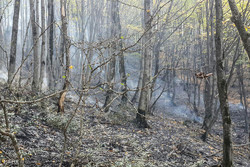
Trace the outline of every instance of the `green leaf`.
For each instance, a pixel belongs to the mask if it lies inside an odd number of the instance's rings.
[[[124,39],[124,36],[121,36],[121,39]]]
[[[103,91],[103,88],[100,87],[99,89],[102,91]]]
[[[61,77],[65,79],[66,77],[67,76],[63,76]]]
[[[124,83],[120,83],[120,84],[124,86]]]
[[[91,70],[92,70],[92,68],[90,64],[88,65]]]

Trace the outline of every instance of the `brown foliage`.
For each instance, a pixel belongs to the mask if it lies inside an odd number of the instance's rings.
[[[203,72],[197,72],[199,73],[195,73],[196,78],[198,78],[202,79],[207,78],[213,75],[213,73],[210,73],[206,74]]]

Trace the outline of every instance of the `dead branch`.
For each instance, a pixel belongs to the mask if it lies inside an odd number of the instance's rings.
[[[7,100],[3,99],[2,101],[0,98],[0,103],[4,103],[19,104],[30,104],[39,102],[43,100],[54,96],[63,92],[65,91],[63,90],[59,91],[58,91],[49,95],[45,96],[35,100],[27,101],[21,101]]]
[[[0,134],[4,135],[2,136],[7,136],[11,139],[12,143],[13,146],[17,155],[19,167],[24,167],[24,159],[23,159],[21,154],[20,151],[15,135],[12,133],[6,132],[0,129]]]

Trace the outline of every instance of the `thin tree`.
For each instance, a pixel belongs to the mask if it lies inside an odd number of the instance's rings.
[[[207,44],[206,42],[207,48],[207,54],[205,59],[206,63],[206,65],[204,69],[205,73],[209,73],[213,72],[213,68],[214,50],[214,26],[213,22],[214,18],[214,0],[207,0],[206,5],[206,20],[207,24],[206,28],[207,34]],[[203,126],[202,126],[205,131],[205,132],[202,136],[203,141],[206,141],[208,133],[209,133],[210,129],[210,125],[213,119],[214,115],[213,107],[214,103],[214,82],[210,82],[212,81],[210,77],[204,80],[205,84],[204,95],[205,117],[204,116]],[[211,37],[210,34],[210,26],[211,28]],[[209,13],[210,14],[210,18],[209,15]]]
[[[217,84],[219,95],[220,107],[222,116],[223,124],[223,164],[221,164],[225,167],[232,167],[233,165],[232,149],[231,128],[231,120],[230,116],[228,100],[227,87],[227,81],[225,75],[224,67],[223,62],[222,45],[223,37],[222,22],[223,18],[222,1],[220,0],[215,0],[216,5],[216,33],[215,37],[216,47],[216,60],[217,80]]]
[[[121,79],[122,88],[122,92],[124,92],[121,99],[121,103],[125,105],[127,102],[127,92],[126,94],[127,88],[127,83],[125,67],[125,64],[124,55],[122,51],[119,55],[119,71]],[[119,8],[118,3],[116,7],[117,22],[116,24],[118,32],[118,38],[122,38],[121,23],[120,19]],[[122,40],[119,40],[118,43],[118,50],[122,50],[123,46]]]
[[[0,66],[1,66],[0,69],[1,71],[3,69],[4,61],[4,55],[3,57],[4,53],[4,52],[2,48],[3,47],[3,43],[4,39],[3,41],[4,38],[2,26],[1,22],[2,18],[2,16],[0,16],[0,47],[1,45],[0,52],[0,63],[1,61]],[[2,13],[2,8],[0,8],[0,13]]]
[[[144,31],[146,32],[143,39],[143,43],[144,49],[143,54],[144,58],[143,62],[144,66],[143,71],[142,85],[140,95],[138,107],[138,111],[136,116],[136,120],[139,127],[142,128],[148,128],[149,126],[146,120],[146,112],[148,108],[148,94],[149,90],[150,74],[150,70],[151,46],[150,48],[151,42],[151,23],[152,21],[150,7],[150,0],[144,0],[144,25],[143,23]]]
[[[46,41],[45,37],[46,39],[45,32],[42,36],[42,40],[41,55],[41,62],[40,77],[39,83],[40,85],[39,84],[40,89],[42,89],[43,81],[45,74],[45,63],[46,59],[45,54],[45,39]],[[45,4],[44,0],[41,0],[41,15],[42,29],[42,33],[45,29]]]
[[[245,27],[242,15],[241,14],[239,11],[237,6],[235,0],[228,0],[230,8],[232,13],[232,17],[231,19],[234,24],[235,24],[240,36],[243,43],[245,49],[248,55],[248,56],[250,60],[250,34]],[[249,3],[249,1],[247,6],[248,8]]]
[[[17,44],[18,28],[19,18],[20,4],[20,0],[15,0],[14,11],[13,19],[12,34],[11,41],[10,58],[9,62],[8,77],[8,83],[11,84],[10,82],[13,80],[13,76],[15,72],[16,60],[16,52]]]
[[[49,26],[47,36],[47,41],[48,39],[47,45],[48,43],[47,50],[47,58],[46,65],[48,78],[48,82],[49,88],[54,88],[54,75],[53,77],[54,72],[53,63],[54,45],[54,24],[53,26],[54,18],[54,0],[50,0],[49,2],[48,0],[48,24]]]
[[[69,40],[67,34],[67,19],[66,15],[67,7],[67,0],[60,0],[61,10],[62,29],[62,39],[64,44],[63,48],[64,47],[66,58],[65,75],[65,80],[64,84],[63,89],[64,90],[60,95],[58,103],[58,112],[64,112],[64,103],[65,99],[68,89],[70,83],[69,82],[69,78],[70,70],[69,72],[70,66],[70,60],[69,53],[70,45]],[[63,59],[65,57],[62,55]],[[60,54],[65,54],[63,53]]]
[[[34,6],[34,1],[32,0],[30,0],[30,17],[32,29],[33,45],[34,45],[33,54],[34,59],[33,68],[33,78],[32,87],[32,91],[35,92],[38,90],[39,86],[39,64],[40,66],[39,62],[38,47],[38,43],[37,41],[38,37],[37,24],[35,19],[36,12]]]
[[[116,40],[117,40],[118,30],[117,32],[118,28],[117,26],[118,18],[117,12],[118,6],[118,1],[112,1],[111,4],[111,9],[110,7],[111,13],[111,37],[114,38],[112,42],[110,51],[111,55],[111,59],[109,64],[108,73],[107,80],[109,84],[108,90],[107,90],[105,102],[103,107],[106,109],[103,111],[107,112],[109,111],[109,107],[112,100],[112,96],[113,94],[112,90],[114,85],[115,73],[116,55],[115,54],[117,53],[115,53],[118,48],[117,45],[118,47]]]

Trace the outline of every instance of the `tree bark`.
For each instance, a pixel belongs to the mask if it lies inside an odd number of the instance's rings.
[[[45,32],[42,36],[42,40],[41,55],[41,62],[40,77],[40,82],[39,80],[40,86],[39,85],[40,89],[41,90],[42,90],[43,82],[45,75],[45,61],[46,61],[45,57],[46,59],[45,54],[45,39],[46,41],[45,37],[46,39]],[[42,28],[42,32],[45,31],[45,5],[44,0],[41,0],[41,16]]]
[[[235,24],[240,36],[243,43],[245,49],[248,55],[248,56],[250,60],[250,34],[245,28],[245,27],[242,16],[237,7],[235,0],[228,0],[230,8],[232,13],[232,17],[231,19],[234,24]]]
[[[50,89],[54,89],[54,72],[53,63],[54,45],[54,24],[53,26],[54,18],[54,0],[50,0],[49,2],[48,0],[48,26],[51,26],[48,29],[47,38],[48,44],[47,48],[47,52],[46,65],[47,71],[46,75],[48,79],[48,86]]]
[[[30,15],[32,30],[33,43],[34,47],[33,52],[34,61],[33,66],[33,74],[32,91],[36,93],[39,87],[39,63],[38,46],[38,41],[37,43],[38,36],[38,32],[35,17],[36,13],[34,7],[34,1],[32,0],[30,0]]]
[[[116,40],[119,40],[119,36],[117,35],[121,35],[118,32],[118,16],[119,18],[117,11],[118,13],[118,1],[112,1],[111,4],[111,38],[113,38],[110,51],[111,59],[109,64],[108,73],[109,74],[107,78],[108,84],[109,84],[104,105],[105,110],[103,111],[108,112],[109,110],[110,104],[112,100],[113,91],[115,75],[116,54],[114,53],[117,51],[118,47]]]
[[[5,62],[4,59],[5,59],[4,56],[4,52],[1,48],[0,50],[0,70],[3,70],[4,62]],[[3,46],[4,42],[3,44],[4,38],[3,31],[3,27],[1,23],[1,19],[0,21],[0,46]],[[0,9],[0,13],[2,13],[2,9]]]
[[[140,57],[140,61],[139,59],[140,63],[139,76],[137,84],[136,90],[131,101],[132,101],[133,105],[134,104],[136,103],[138,98],[137,99],[138,95],[139,93],[140,95],[141,90],[139,89],[143,86],[140,85],[142,85],[142,81],[143,71],[144,66],[143,62],[144,58],[142,57]],[[141,52],[141,56],[142,54],[144,52]]]
[[[144,22],[143,27],[144,25],[144,31],[148,31],[145,34],[143,41],[144,51],[143,55],[144,57],[144,62],[143,60],[144,65],[142,83],[142,89],[140,95],[138,108],[138,112],[136,118],[137,123],[140,128],[148,128],[149,126],[146,120],[146,112],[148,108],[148,93],[149,89],[150,73],[149,74],[150,68],[149,70],[150,66],[151,48],[150,49],[151,41],[151,21],[152,23],[150,12],[150,0],[144,0]]]
[[[228,100],[227,87],[227,82],[225,76],[224,68],[223,64],[222,45],[223,36],[222,23],[223,18],[222,1],[220,0],[215,0],[216,4],[216,33],[215,37],[216,45],[216,60],[217,80],[217,84],[219,95],[221,114],[222,112],[223,128],[223,166],[225,167],[229,167],[233,166],[233,160],[232,153],[233,155],[232,149],[231,128],[231,120],[230,116]]]
[[[249,131],[249,125],[247,108],[248,108],[246,93],[247,90],[245,89],[244,78],[244,68],[242,64],[238,64],[240,65],[237,65],[237,73],[239,85],[239,89],[240,97],[241,105],[243,105],[245,121],[245,131],[248,135]]]
[[[8,77],[8,82],[10,85],[13,79],[13,76],[15,72],[16,60],[16,52],[17,44],[18,28],[19,18],[20,4],[20,0],[15,0],[14,12],[13,19],[12,34],[11,41],[10,58],[9,62]]]
[[[70,73],[69,69],[70,65],[70,60],[69,53],[70,45],[69,41],[70,42],[67,35],[67,12],[66,14],[67,8],[67,0],[60,0],[61,10],[62,29],[62,38],[64,41],[64,47],[63,45],[65,52],[66,60],[65,73],[65,80],[63,88],[63,91],[60,95],[58,103],[58,112],[64,112],[64,103],[65,99],[68,89],[70,83],[69,82]],[[62,53],[63,54],[64,54],[64,52]],[[65,56],[61,56],[63,57]]]
[[[125,92],[122,95],[121,102],[124,106],[126,104],[128,99],[127,94],[127,78],[125,68],[125,64],[124,55],[122,51],[119,55],[119,71],[121,80],[122,88],[122,92]],[[119,7],[117,3],[116,14],[117,12],[117,20],[118,18],[116,25],[117,23],[118,30],[118,34],[119,34],[118,38],[121,38],[122,36],[121,25],[119,11]],[[118,47],[120,51],[122,50],[123,46],[122,40],[119,40],[118,43]]]
[[[214,5],[214,0],[211,0],[209,5],[209,0],[208,0],[206,4],[206,8],[207,12],[206,14],[207,24],[206,31],[207,29],[207,53],[206,62],[205,73],[209,73],[213,71],[214,69],[212,68],[214,63],[213,62],[214,56],[213,58],[214,52],[214,38],[213,34],[214,28],[213,20],[214,12],[213,13]],[[205,131],[206,131],[202,137],[203,141],[206,141],[207,137],[207,132],[210,131],[211,126],[210,125],[213,119],[214,115],[213,107],[214,103],[213,104],[214,94],[214,85],[215,84],[211,83],[211,79],[210,77],[205,79],[204,99],[205,113],[205,115],[203,123],[203,127]],[[210,25],[211,23],[211,37],[209,32],[209,30]],[[209,9],[210,11],[210,18],[208,17],[209,15]],[[213,85],[213,87],[210,86]],[[209,8],[210,6],[210,10]]]

